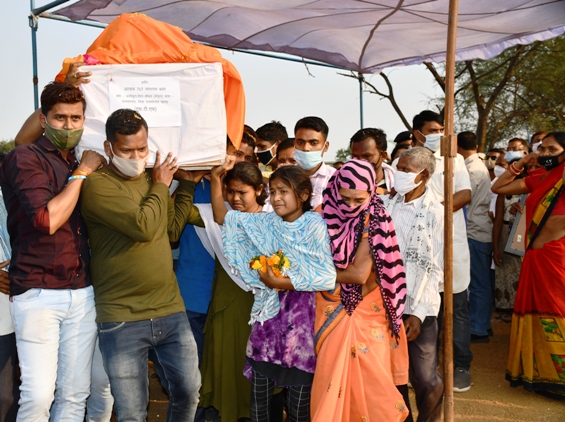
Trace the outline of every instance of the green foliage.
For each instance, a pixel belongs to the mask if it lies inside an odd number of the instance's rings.
[[[351,157],[351,151],[350,147],[346,147],[348,148],[342,148],[340,149],[336,152],[335,161],[341,161],[345,162],[349,160]]]
[[[0,143],[0,153],[7,153],[13,149],[15,148],[15,142],[12,138],[12,140],[1,140]]]
[[[510,48],[491,60],[477,60],[456,64],[455,108],[456,131],[471,130],[476,132],[479,140],[480,150],[485,150],[497,144],[505,144],[512,137],[525,137],[528,130],[531,134],[540,130],[548,131],[565,130],[565,41],[565,36],[561,36],[548,41]],[[443,104],[443,99],[435,100]]]

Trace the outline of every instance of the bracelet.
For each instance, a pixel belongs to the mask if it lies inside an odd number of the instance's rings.
[[[80,179],[87,179],[87,176],[83,175],[73,175],[69,177],[68,180],[69,181]]]
[[[511,167],[512,166],[508,166],[507,169],[507,170],[511,175],[515,177],[519,175],[516,173],[515,172]]]
[[[89,175],[86,171],[80,170],[76,169],[78,170],[73,171],[72,175],[74,176],[76,175],[80,175],[89,176]]]
[[[512,168],[512,173],[516,176],[520,175],[523,169],[518,169],[515,165],[515,163],[512,163],[510,166],[511,170]]]

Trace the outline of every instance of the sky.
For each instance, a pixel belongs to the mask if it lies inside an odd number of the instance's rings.
[[[223,56],[234,64],[242,76],[247,102],[246,123],[255,129],[273,120],[278,120],[284,125],[291,136],[295,122],[305,116],[314,115],[323,118],[329,126],[329,150],[325,157],[327,161],[332,161],[338,149],[347,147],[351,136],[360,128],[359,99],[359,88],[357,80],[340,75],[343,71],[291,62],[220,50]],[[25,120],[34,111],[33,92],[32,43],[28,20],[30,3],[20,0],[10,2],[0,15],[0,39],[4,40],[2,64],[0,68],[0,92],[2,100],[0,104],[0,140],[13,139]],[[47,19],[39,18],[37,38],[39,89],[51,81],[60,70],[63,59],[84,53],[100,33],[101,29]],[[441,94],[431,75],[423,65],[384,69],[393,84],[396,99],[408,119],[430,106],[431,99]],[[387,134],[390,142],[400,132],[406,129],[388,101],[374,94],[365,93],[363,97],[364,105],[364,127],[375,127],[383,129]],[[387,90],[380,75],[365,75],[366,79],[380,89]],[[35,8],[44,5],[49,1],[36,1]],[[389,152],[395,146],[389,143]]]

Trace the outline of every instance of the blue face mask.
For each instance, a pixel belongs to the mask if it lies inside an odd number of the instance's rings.
[[[522,151],[508,151],[505,155],[505,160],[509,163],[514,160],[520,159],[524,157],[524,152]]]
[[[424,147],[432,151],[432,152],[436,152],[440,147],[441,143],[441,137],[444,135],[441,133],[436,133],[425,135],[420,131],[419,132],[425,137],[426,141],[423,144]]]
[[[311,151],[307,152],[295,149],[295,154],[294,158],[299,167],[303,168],[305,170],[310,170],[321,164],[323,160],[322,156],[324,147],[318,151]]]

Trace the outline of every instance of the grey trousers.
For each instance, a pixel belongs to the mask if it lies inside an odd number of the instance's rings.
[[[429,316],[424,319],[421,325],[419,336],[413,341],[408,343],[409,361],[409,378],[415,393],[418,411],[418,415],[417,422],[433,422],[441,420],[444,385],[443,379],[437,369],[437,337],[438,333],[437,318]],[[409,315],[404,315],[405,320]]]

